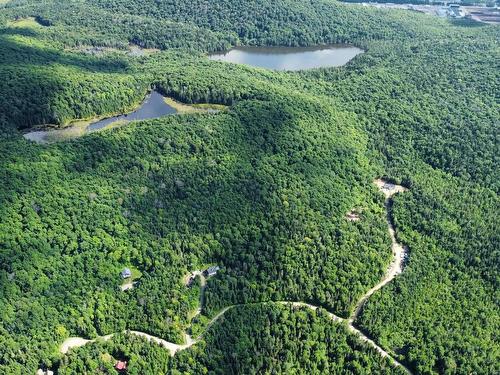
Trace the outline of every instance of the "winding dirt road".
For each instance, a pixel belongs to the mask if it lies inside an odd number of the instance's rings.
[[[197,343],[202,337],[193,338],[185,332],[185,344],[176,344],[146,333],[139,331],[127,330],[122,333],[127,333],[143,337],[162,346],[168,350],[172,356],[178,351],[186,349]],[[80,337],[71,337],[65,340],[59,349],[60,353],[65,354],[71,349],[83,346],[89,343],[92,343],[98,340],[102,340],[106,341],[112,338],[116,333],[103,336],[99,336],[96,338],[91,340]],[[208,323],[205,330],[209,328],[230,309],[238,305],[230,306],[223,309],[215,316]]]
[[[394,365],[403,367],[408,373],[413,374],[409,369],[398,361],[354,325],[355,321],[359,316],[364,305],[371,295],[393,280],[398,274],[402,273],[405,259],[408,253],[408,248],[396,241],[395,229],[390,214],[390,207],[392,203],[392,198],[394,194],[408,191],[402,186],[393,184],[381,179],[374,180],[374,182],[386,198],[385,203],[387,224],[389,233],[391,240],[391,246],[393,257],[392,261],[382,280],[364,294],[357,303],[354,311],[348,319],[342,318],[330,312],[327,313],[333,321],[340,322],[347,322],[349,330],[380,353],[382,357],[388,357]],[[317,306],[302,302],[289,302],[292,306],[301,307],[307,307],[313,310],[319,308]]]
[[[354,324],[368,298],[375,292],[391,281],[399,274],[403,271],[404,261],[407,255],[408,249],[396,241],[395,229],[390,216],[390,207],[392,203],[392,195],[408,190],[402,186],[393,184],[381,179],[374,181],[386,198],[385,205],[387,214],[386,218],[388,226],[388,229],[392,244],[393,259],[382,280],[364,294],[357,303],[353,313],[348,319],[342,318],[330,312],[327,312],[329,317],[334,321],[339,323],[346,322],[349,330],[380,353],[381,357],[388,357],[395,366],[400,366],[410,374],[413,374],[409,369],[398,361],[376,343],[357,328]],[[135,335],[143,337],[150,341],[155,342],[169,350],[172,356],[178,351],[186,349],[197,343],[202,337],[193,338],[186,333],[185,336],[185,344],[175,344],[154,336],[138,331],[124,331]],[[94,342],[98,339],[109,340],[114,334],[101,336],[96,339],[90,340],[79,337],[71,337],[65,340],[60,347],[60,353],[65,354],[72,348],[80,347],[90,343]],[[265,303],[276,303],[290,305],[299,308],[304,307],[315,310],[321,307],[299,301],[295,302],[289,301],[277,301],[275,302],[262,302]],[[210,320],[205,329],[206,331],[229,310],[240,305],[233,305],[224,308]],[[202,277],[202,290],[205,288],[205,282],[204,277]],[[194,271],[192,275],[202,275],[200,271]]]
[[[354,312],[349,319],[349,323],[352,324],[359,315],[364,304],[373,293],[380,289],[395,278],[398,274],[402,273],[405,259],[408,253],[408,248],[396,241],[395,229],[390,214],[390,207],[392,203],[392,197],[394,194],[407,191],[407,189],[402,186],[393,184],[381,179],[374,180],[374,182],[385,196],[386,219],[388,225],[388,229],[391,241],[391,246],[393,257],[392,261],[382,280],[363,295],[356,305]]]

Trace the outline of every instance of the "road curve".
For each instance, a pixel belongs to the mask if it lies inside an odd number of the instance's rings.
[[[160,338],[140,331],[128,330],[122,332],[127,333],[145,338],[149,341],[154,342],[162,346],[168,350],[172,356],[177,352],[188,348],[194,345],[201,339],[202,335],[194,338],[185,333],[185,344],[178,344],[170,342]],[[80,337],[70,337],[63,342],[60,347],[59,350],[61,354],[66,354],[71,349],[80,347],[98,340],[102,340],[106,341],[113,337],[115,333],[104,336],[99,336],[96,338],[91,340]],[[225,314],[226,311],[236,306],[230,306],[223,309],[209,321],[206,327],[206,330]]]
[[[357,335],[363,341],[371,346],[384,357],[388,357],[395,366],[400,366],[405,369],[408,373],[413,374],[409,369],[398,361],[354,325],[355,321],[359,315],[365,303],[373,293],[380,289],[391,281],[399,274],[403,271],[404,261],[408,253],[408,248],[398,243],[396,239],[395,230],[390,214],[390,207],[392,203],[392,198],[395,194],[407,191],[407,189],[400,185],[396,185],[382,179],[378,179],[373,181],[385,196],[386,219],[391,242],[391,246],[393,257],[389,267],[381,281],[364,294],[357,303],[353,312],[348,319],[341,318],[330,312],[328,312],[329,317],[334,321],[339,322],[347,321],[349,331]],[[306,307],[315,310],[319,307],[303,302],[290,302],[293,306],[302,307]]]
[[[354,311],[348,319],[342,318],[330,312],[327,312],[329,318],[336,322],[347,322],[348,330],[359,337],[359,339],[371,346],[385,358],[389,358],[392,363],[396,366],[400,366],[410,374],[413,374],[409,369],[398,361],[360,330],[354,326],[354,322],[359,315],[365,303],[372,294],[394,279],[399,274],[403,271],[404,261],[407,255],[408,249],[396,241],[395,229],[390,216],[389,208],[392,203],[392,196],[397,193],[407,191],[403,186],[393,184],[381,179],[374,180],[374,182],[385,196],[386,218],[392,246],[393,259],[389,267],[382,280],[364,294],[357,303]],[[155,342],[169,350],[172,357],[177,352],[189,348],[202,339],[202,335],[194,338],[185,333],[185,344],[175,344],[154,336],[138,331],[124,331],[145,338],[149,341]],[[65,354],[72,348],[81,347],[98,339],[109,340],[114,334],[101,336],[96,339],[90,340],[79,337],[71,337],[65,340],[60,347],[60,353]],[[299,308],[304,307],[312,310],[316,310],[321,307],[299,301],[261,302],[264,303],[275,303],[289,305]],[[211,319],[205,328],[205,332],[229,310],[242,304],[229,306],[224,308]]]

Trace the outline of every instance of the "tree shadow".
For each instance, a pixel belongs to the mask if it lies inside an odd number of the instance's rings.
[[[449,19],[449,21],[448,22],[454,26],[466,28],[482,28],[488,26],[487,24],[471,19],[467,18],[463,18],[461,19]]]
[[[9,28],[0,29],[0,54],[2,65],[13,64],[21,66],[25,64],[47,66],[45,65],[58,64],[77,67],[85,71],[92,73],[98,72],[105,73],[110,73],[121,72],[129,67],[129,62],[125,59],[114,56],[107,56],[97,57],[90,55],[86,55],[64,51],[54,48],[47,44],[42,49],[43,39],[36,39],[42,35],[35,30],[24,27],[13,27]],[[25,44],[8,37],[15,37],[17,36],[29,37],[33,40],[27,39]],[[29,42],[33,43],[30,45],[26,44]]]
[[[55,112],[54,103],[61,100],[76,102],[89,99],[81,97],[83,91],[96,92],[109,90],[109,87],[98,87],[94,74],[109,75],[109,79],[115,74],[125,74],[131,69],[126,59],[115,56],[100,58],[62,51],[51,47],[37,37],[37,32],[28,28],[7,28],[0,30],[0,74],[3,78],[0,82],[0,113],[3,121],[14,124],[19,128],[26,128],[35,125],[50,123],[59,123],[62,117]],[[76,91],[70,87],[76,79],[81,90]]]

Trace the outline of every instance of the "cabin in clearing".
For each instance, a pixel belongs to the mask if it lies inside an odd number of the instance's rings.
[[[132,273],[130,269],[128,268],[124,268],[121,273],[121,275],[122,279],[126,279],[131,277],[132,275]]]
[[[204,272],[205,276],[210,277],[216,275],[216,274],[220,269],[220,267],[218,266],[212,266],[205,270]]]

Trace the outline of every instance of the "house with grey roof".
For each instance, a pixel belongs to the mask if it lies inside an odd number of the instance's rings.
[[[124,279],[129,278],[132,276],[131,270],[128,268],[124,268],[121,273],[121,277]]]
[[[204,271],[204,274],[208,277],[215,276],[220,269],[220,267],[218,266],[212,266],[210,267]]]

